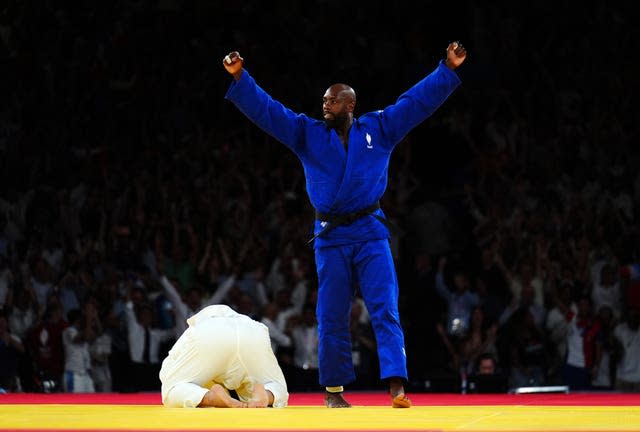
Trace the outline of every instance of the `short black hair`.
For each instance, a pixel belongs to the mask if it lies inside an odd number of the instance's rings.
[[[493,361],[495,365],[497,362],[496,358],[492,353],[488,352],[486,352],[477,357],[477,364],[479,365],[481,361],[486,360],[488,359]]]

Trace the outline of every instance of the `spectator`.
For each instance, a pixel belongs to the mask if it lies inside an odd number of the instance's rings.
[[[47,304],[47,298],[51,293],[53,289],[53,285],[51,279],[51,268],[45,260],[41,258],[36,258],[33,264],[33,271],[31,275],[30,283],[36,295],[39,307],[39,314],[41,315]]]
[[[499,248],[499,243],[496,241],[482,248],[480,256],[481,267],[478,272],[478,282],[482,281],[483,284],[477,283],[477,289],[479,294],[489,322],[497,322],[502,312],[509,302],[511,294],[508,288],[506,279],[498,263],[499,256],[496,255]]]
[[[628,312],[628,319],[615,326],[614,335],[619,342],[622,350],[621,358],[617,366],[617,370],[615,385],[616,390],[626,392],[640,392],[640,311],[633,309]]]
[[[500,318],[500,324],[504,325],[515,311],[520,308],[526,308],[533,318],[533,322],[538,329],[539,330],[543,330],[546,317],[546,311],[544,307],[535,302],[535,290],[532,285],[526,285],[521,288],[520,296],[513,296],[511,305],[506,308]]]
[[[548,363],[548,353],[543,332],[535,325],[533,316],[527,307],[521,307],[515,311],[504,328],[499,345],[500,358],[504,358],[509,369],[509,386],[514,388],[546,385],[546,370]]]
[[[174,278],[180,281],[180,286],[186,289],[190,289],[194,280],[198,264],[198,241],[192,226],[187,220],[188,219],[187,208],[178,210],[175,204],[171,207],[173,234],[169,254],[165,254],[159,244],[156,250],[156,257],[166,275],[170,278]]]
[[[62,381],[65,364],[63,339],[62,335],[64,330],[68,325],[67,321],[63,317],[63,309],[57,298],[53,297],[50,301],[43,315],[42,322],[31,330],[28,337],[28,350],[31,354],[34,367],[34,386],[40,391],[47,392],[60,391],[62,388]]]
[[[492,354],[488,353],[484,353],[478,357],[476,362],[475,373],[478,375],[493,375],[497,373],[497,363],[495,358]]]
[[[147,303],[140,304],[138,310],[134,310],[134,304],[130,299],[125,306],[125,313],[127,325],[130,358],[132,365],[133,372],[130,376],[131,380],[131,388],[136,391],[154,391],[159,389],[160,385],[158,375],[160,368],[160,351],[161,343],[171,340],[176,335],[173,329],[164,330],[152,327],[153,321],[153,308]]]
[[[317,388],[318,378],[318,345],[317,324],[313,305],[306,305],[303,309],[302,315],[300,321],[292,328],[292,335],[294,350],[293,358],[294,368],[294,377],[291,383],[291,387],[299,391],[308,391]]]
[[[97,329],[97,336],[94,341],[90,344],[89,349],[91,360],[91,375],[96,391],[102,393],[109,393],[113,391],[113,384],[110,363],[110,358],[112,351],[112,339],[110,333],[105,329],[106,325]],[[98,322],[105,323],[109,318],[109,310]]]
[[[440,297],[444,299],[448,306],[446,328],[448,334],[457,337],[464,337],[467,333],[469,329],[471,313],[472,309],[480,303],[477,294],[470,292],[470,288],[468,279],[465,273],[460,269],[456,270],[453,275],[454,287],[453,291],[449,289],[445,282],[444,274],[444,270],[447,264],[447,258],[443,257],[439,261],[435,287]]]
[[[268,328],[271,341],[272,349],[278,358],[278,353],[280,348],[289,348],[292,344],[291,336],[284,331],[280,330],[276,323],[278,314],[279,313],[278,306],[274,303],[267,303],[263,308],[263,310],[261,322]]]
[[[257,317],[256,310],[253,298],[246,292],[239,293],[237,301],[231,304],[231,307],[239,313],[250,317],[255,320]]]
[[[82,311],[78,309],[74,309],[68,312],[69,325],[62,334],[65,358],[65,369],[63,381],[63,389],[65,392],[80,393],[91,393],[95,392],[95,388],[93,380],[91,377],[91,362],[89,349],[89,345],[94,341],[101,330],[101,325],[98,318],[96,308],[94,302],[88,301],[83,306]]]
[[[465,338],[461,341],[459,355],[467,369],[468,374],[473,373],[473,369],[476,364],[479,357],[485,354],[497,355],[496,344],[497,328],[497,324],[488,325],[485,323],[484,312],[481,307],[474,307],[471,314],[470,328],[468,333]]]
[[[593,313],[591,299],[587,296],[583,296],[578,300],[576,310],[567,310],[565,314],[569,327],[567,335],[567,355],[563,370],[564,383],[569,386],[571,390],[586,390],[591,388],[591,381],[596,372],[597,367],[600,363],[602,352],[602,340],[601,325]]]
[[[64,310],[65,315],[69,313],[69,311],[80,308],[80,302],[75,292],[78,290],[79,280],[78,276],[72,272],[67,272],[57,285],[52,288],[53,292],[57,295],[61,302]]]
[[[571,303],[571,285],[563,283],[558,287],[557,292],[553,297],[553,302],[554,306],[549,312],[545,324],[546,333],[550,344],[551,354],[548,372],[549,378],[549,382],[555,384],[560,384],[562,379],[560,376],[562,367],[566,358],[569,324],[565,318],[566,311],[570,309]]]
[[[604,306],[608,306],[612,311],[616,319],[620,318],[622,310],[621,304],[622,296],[619,282],[616,279],[617,274],[612,265],[603,265],[601,268],[599,277],[597,281],[594,281],[593,288],[591,295],[595,310],[598,311]]]
[[[597,318],[601,327],[601,354],[595,361],[599,361],[594,367],[591,384],[594,388],[602,390],[608,390],[612,389],[615,378],[615,360],[619,357],[617,344],[614,335],[615,320],[612,309],[608,306],[604,305],[598,309]]]
[[[33,291],[28,287],[16,286],[14,290],[15,294],[8,316],[8,321],[10,332],[19,338],[23,345],[27,346],[27,342],[28,332],[35,326],[38,321],[38,306]],[[26,350],[20,353],[19,366],[19,377],[22,389],[25,391],[35,391],[32,385],[33,369],[30,353]]]
[[[9,315],[9,327],[14,334],[19,337],[22,341],[26,341],[27,335],[30,329],[34,327],[38,320],[38,305],[33,290],[28,286],[24,287],[16,287],[12,306]]]
[[[9,330],[6,311],[2,310],[0,313],[0,389],[6,392],[11,392],[20,391],[22,387],[18,375],[18,360],[20,356],[25,350],[24,346],[19,337],[9,332]]]
[[[522,294],[524,289],[527,288],[533,291],[533,302],[540,307],[544,307],[544,293],[542,281],[538,274],[539,274],[539,269],[527,260],[523,260],[519,266],[519,271],[515,274],[513,274],[507,270],[500,258],[498,262],[503,270],[510,287],[512,296],[518,301],[522,300]]]
[[[11,283],[12,283],[13,276],[11,271],[7,265],[7,261],[5,255],[0,253],[0,307],[5,307],[7,304],[7,299],[9,295]]]
[[[184,297],[176,287],[180,282],[176,279],[171,281],[163,274],[160,278],[160,282],[168,299],[172,303],[174,313],[176,338],[180,336],[187,328],[187,319],[208,305],[221,303],[225,298],[230,290],[233,286],[236,280],[235,275],[226,279],[209,298],[203,300],[201,291],[199,287],[195,286],[186,291]]]
[[[507,379],[502,372],[494,355],[490,353],[484,353],[478,357],[472,373],[469,378],[469,393],[503,393],[507,391]]]

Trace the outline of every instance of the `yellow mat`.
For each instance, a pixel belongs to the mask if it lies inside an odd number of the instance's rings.
[[[356,407],[349,409],[329,409],[317,406],[313,407],[295,406],[282,409],[170,409],[159,406],[141,405],[0,405],[0,430],[179,430],[183,431],[210,430],[382,430],[498,431],[640,431],[640,409],[636,406],[587,406],[441,406],[413,407],[409,409],[395,409],[384,407]]]

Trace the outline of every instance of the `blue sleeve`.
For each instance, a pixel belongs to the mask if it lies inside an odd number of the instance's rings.
[[[308,117],[304,115],[295,113],[270,97],[255,81],[245,69],[239,80],[234,80],[226,93],[225,98],[235,104],[239,110],[260,128],[294,151],[298,156],[303,151],[304,137],[304,127]]]
[[[460,83],[458,76],[441,61],[435,70],[398,98],[395,104],[388,107],[380,112],[380,119],[382,131],[388,142],[392,147],[402,140],[411,130],[431,115],[448,97],[457,87]]]

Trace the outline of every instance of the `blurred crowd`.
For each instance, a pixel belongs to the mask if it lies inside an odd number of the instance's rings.
[[[262,87],[294,110],[319,116],[323,91],[336,80],[350,83],[358,93],[357,115],[392,103],[403,91],[435,67],[452,38],[460,39],[471,54],[459,72],[464,84],[436,114],[413,131],[397,148],[390,165],[389,187],[381,206],[396,227],[391,240],[401,288],[400,304],[412,391],[505,391],[514,387],[566,385],[575,390],[640,391],[640,260],[638,220],[640,197],[638,126],[633,103],[639,66],[630,59],[640,39],[626,6],[596,2],[539,4],[462,2],[453,18],[447,6],[432,2],[402,2],[392,7],[380,1],[346,3],[329,0],[224,3],[203,1],[24,2],[15,0],[0,5],[0,387],[5,391],[69,392],[158,391],[160,363],[192,314],[208,304],[223,303],[269,326],[274,350],[292,391],[318,390],[315,306],[317,287],[310,237],[313,216],[299,163],[289,151],[246,121],[223,97],[230,80],[220,65],[223,55],[236,48]],[[376,345],[365,305],[355,291],[351,321],[353,358],[358,380],[351,388],[378,387]]]

